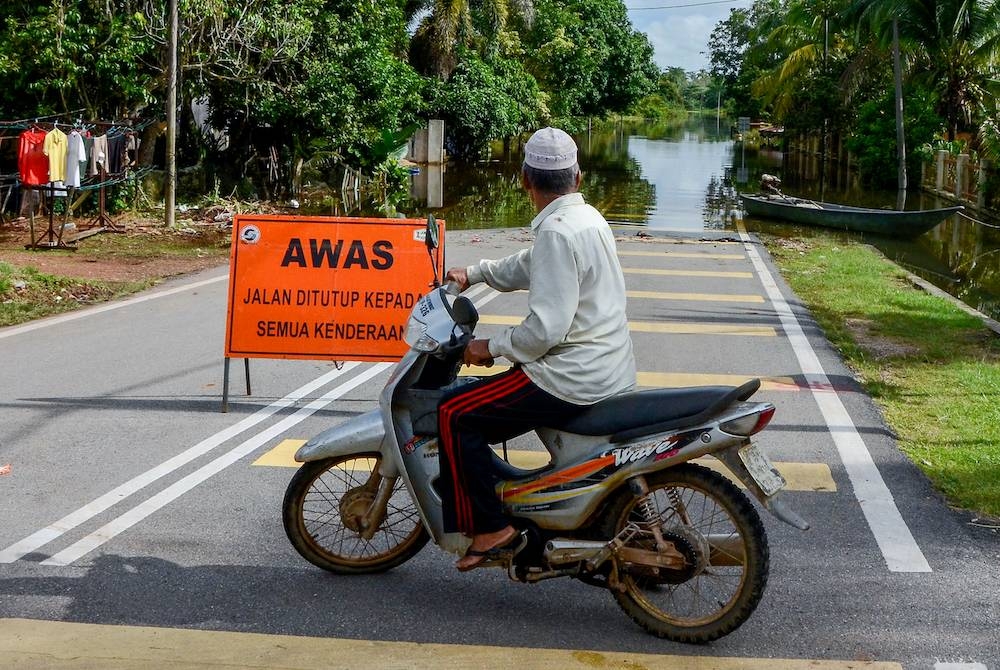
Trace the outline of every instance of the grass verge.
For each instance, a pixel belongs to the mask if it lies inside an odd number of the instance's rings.
[[[803,300],[822,329],[881,408],[902,449],[948,499],[951,505],[994,518],[1000,517],[1000,337],[947,300],[923,292],[909,283],[906,273],[869,246],[821,234],[808,239],[765,238],[766,245],[795,293]]]
[[[58,249],[25,253],[22,247],[27,238],[10,232],[0,237],[0,259],[0,327],[15,325],[128,295],[148,288],[163,278],[200,269],[225,261],[229,256],[230,233],[223,229],[183,229],[168,231],[159,226],[144,226],[125,233],[87,237],[75,251]]]
[[[83,306],[104,302],[125,295],[139,291],[152,285],[153,281],[113,282],[75,279],[43,273],[32,267],[21,267],[0,261],[0,327],[15,325],[32,320],[73,310]]]

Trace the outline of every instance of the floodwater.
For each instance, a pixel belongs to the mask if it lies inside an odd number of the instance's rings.
[[[858,206],[896,208],[896,193],[863,190],[847,175],[828,175],[821,193],[816,181],[797,180],[779,151],[747,151],[731,140],[727,123],[713,118],[691,118],[687,123],[670,125],[609,124],[577,136],[584,176],[581,192],[610,222],[651,229],[689,232],[735,230],[736,219],[742,217],[737,192],[756,192],[761,173],[781,176],[786,194]],[[410,193],[396,208],[405,217],[423,218],[429,213],[446,220],[449,229],[476,229],[527,226],[535,213],[519,184],[521,146],[496,144],[492,160],[475,163],[450,162],[444,166],[421,166],[411,179]],[[911,242],[850,233],[839,234],[872,244],[897,263],[990,316],[1000,320],[1000,228],[957,215]],[[804,238],[816,229],[745,218],[747,230]],[[924,193],[912,192],[907,195],[906,209],[926,209],[951,204]],[[374,214],[372,207],[357,203],[353,208],[340,201],[332,214]]]

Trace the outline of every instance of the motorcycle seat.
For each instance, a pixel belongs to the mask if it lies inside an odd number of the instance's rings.
[[[567,422],[551,428],[580,435],[597,436],[610,435],[610,442],[618,443],[683,427],[694,427],[709,420],[734,402],[746,400],[760,388],[760,379],[753,379],[738,387],[713,386],[635,391],[613,396],[591,406]]]

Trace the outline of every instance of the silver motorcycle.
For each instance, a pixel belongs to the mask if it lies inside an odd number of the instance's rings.
[[[523,534],[522,550],[500,563],[512,580],[528,584],[556,577],[573,577],[584,583],[608,589],[625,612],[649,633],[679,642],[706,643],[733,632],[753,613],[765,590],[769,568],[769,549],[765,528],[751,500],[731,479],[695,460],[710,455],[774,516],[804,531],[809,525],[785,505],[780,496],[786,480],[750,438],[768,424],[775,410],[773,404],[747,401],[761,385],[755,378],[738,387],[712,386],[627,392],[599,402],[559,428],[538,428],[535,434],[550,458],[542,468],[519,469],[494,451],[495,489],[514,525]],[[417,554],[429,539],[448,552],[462,555],[470,542],[462,535],[444,532],[438,478],[437,406],[444,393],[473,379],[459,375],[464,348],[472,338],[479,317],[474,304],[451,284],[431,290],[413,307],[404,336],[410,349],[394,368],[380,396],[379,407],[320,433],[300,448],[294,458],[303,464],[290,481],[283,502],[283,524],[292,545],[310,563],[336,574],[377,574],[398,566]],[[437,241],[429,221],[428,247]]]

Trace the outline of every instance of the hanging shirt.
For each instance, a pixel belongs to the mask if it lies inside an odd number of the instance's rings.
[[[91,176],[99,174],[99,167],[103,166],[106,172],[108,171],[108,140],[107,135],[102,135],[94,138],[94,143],[91,155],[89,173]]]
[[[46,156],[48,156],[49,162],[48,170],[49,174],[49,181],[64,181],[66,177],[66,159],[68,139],[66,134],[56,127],[45,135],[43,149]]]
[[[78,188],[81,184],[81,172],[86,167],[87,155],[85,145],[82,135],[74,129],[68,136],[66,160],[66,174],[65,185],[68,187],[74,187]]]
[[[107,137],[108,152],[107,169],[110,174],[119,174],[124,171],[126,155],[126,137],[124,134],[110,135],[110,133]]]
[[[139,142],[139,140],[135,133],[131,132],[127,134],[126,149],[126,167],[132,167],[137,165],[137,157]]]
[[[49,161],[44,152],[44,144],[47,135],[43,130],[31,129],[23,132],[19,138],[18,161],[18,169],[21,182],[28,185],[40,185],[48,182]]]

